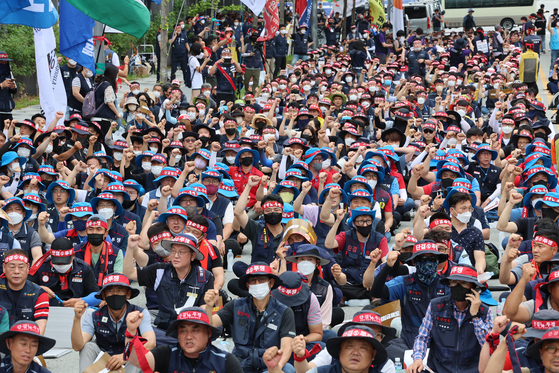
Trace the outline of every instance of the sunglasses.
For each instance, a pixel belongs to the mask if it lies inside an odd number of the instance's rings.
[[[434,133],[434,130],[430,129],[424,129],[423,132],[425,134],[430,134]]]
[[[430,262],[432,263],[439,262],[438,256],[437,258],[436,256],[430,257],[424,256],[420,256],[415,259],[416,262],[421,262],[425,263]]]

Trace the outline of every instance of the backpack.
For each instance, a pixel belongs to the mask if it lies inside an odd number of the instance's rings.
[[[100,83],[96,88],[88,92],[84,98],[82,109],[82,118],[91,118],[95,116],[99,110],[104,104],[104,103],[98,107],[96,105],[96,93],[97,89],[102,85]]]
[[[498,276],[500,271],[499,258],[499,252],[495,245],[490,243],[486,243],[485,246],[486,272],[493,272],[493,277]]]
[[[184,82],[185,86],[189,88],[193,87],[192,86],[192,75],[190,67],[190,59],[195,57],[189,57],[188,62],[186,66],[186,71],[183,72]]]

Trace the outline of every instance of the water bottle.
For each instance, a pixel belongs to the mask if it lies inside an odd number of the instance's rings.
[[[480,275],[478,275],[478,280],[480,283],[484,283],[488,281],[494,274],[493,272],[485,272]]]
[[[403,367],[399,357],[396,357],[394,363],[395,368],[395,372],[398,373],[403,372]]]
[[[363,307],[367,305],[370,305],[370,300],[366,299],[352,299],[347,301],[347,305],[350,307]]]
[[[234,256],[231,249],[228,250],[227,259],[227,263],[228,261],[227,267],[227,271],[231,272],[233,271],[234,257]]]

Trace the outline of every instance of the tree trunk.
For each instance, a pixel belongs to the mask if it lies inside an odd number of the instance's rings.
[[[343,22],[342,23],[341,34],[340,36],[343,41],[346,33],[346,17],[347,9],[348,3],[347,5],[347,0],[344,0],[343,5],[343,13],[341,14]]]
[[[157,62],[160,64],[160,82],[164,84],[168,82],[168,76],[167,72],[168,62],[168,51],[169,49],[168,40],[167,19],[170,8],[172,4],[170,0],[166,0],[166,3],[162,4],[161,9],[161,32],[160,61]]]

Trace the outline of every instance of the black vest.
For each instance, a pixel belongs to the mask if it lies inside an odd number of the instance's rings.
[[[68,287],[72,293],[72,298],[80,298],[90,294],[85,294],[85,285],[83,281],[86,273],[89,267],[84,261],[74,257],[72,269],[67,276]],[[53,289],[60,281],[59,273],[52,267],[50,258],[40,266],[36,273],[36,277],[38,280],[38,285],[47,287]],[[57,300],[54,298],[51,305],[55,306],[59,305]]]
[[[96,343],[102,351],[106,352],[110,355],[120,354],[124,352],[125,344],[125,334],[127,326],[126,321],[126,317],[130,312],[137,311],[143,312],[143,308],[129,303],[128,302],[126,312],[121,319],[122,322],[118,330],[115,330],[113,322],[109,313],[108,306],[104,306],[93,313],[92,317],[95,330]]]
[[[39,297],[44,291],[40,286],[35,284],[28,280],[26,282],[20,293],[20,295],[16,303],[12,296],[12,293],[8,287],[8,282],[6,278],[0,278],[0,306],[6,309],[9,315],[9,322],[11,327],[16,322],[22,320],[28,320],[35,321],[35,305]]]
[[[93,83],[92,79],[87,79],[89,78],[84,77],[82,73],[78,73],[77,76],[80,81],[80,93],[84,99],[86,95],[92,88],[88,85],[86,80],[88,80],[93,88]],[[72,109],[81,113],[83,104],[74,97],[72,92],[70,92],[70,96],[68,97],[69,105]]]

